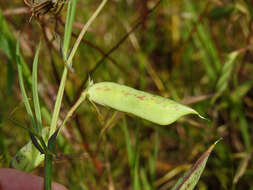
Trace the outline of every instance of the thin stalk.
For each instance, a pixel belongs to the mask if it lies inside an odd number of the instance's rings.
[[[62,76],[60,86],[57,95],[55,106],[53,114],[52,121],[50,126],[50,130],[49,135],[51,136],[55,131],[57,126],[57,122],[61,105],[62,100],[64,92],[65,85],[68,71],[68,67],[71,63],[74,56],[81,41],[83,37],[90,25],[94,20],[102,9],[107,1],[108,0],[103,0],[103,1],[92,16],[90,18],[86,24],[84,26],[78,37],[70,54],[67,60],[66,65],[64,68],[63,74]]]
[[[60,109],[63,96],[64,92],[65,85],[66,81],[67,73],[68,70],[65,66],[63,73],[61,81],[57,95],[56,101],[53,114],[52,120],[51,122],[49,136],[51,136],[55,131],[57,126],[57,122],[59,114]]]
[[[65,87],[67,76],[68,70],[68,66],[70,65],[79,45],[83,37],[90,25],[94,20],[107,2],[107,0],[103,0],[102,2],[95,12],[84,26],[78,37],[70,54],[67,60],[66,65],[63,72],[58,92],[54,109],[51,123],[50,127],[49,136],[53,135],[56,130],[57,126],[57,122],[59,115],[61,105]],[[44,177],[45,175],[44,186],[45,190],[51,190],[52,174],[52,163],[53,155],[47,153],[46,151],[45,156],[45,170]],[[76,103],[70,110],[67,115],[67,116],[60,127],[62,127],[81,103],[86,97],[86,92],[84,96],[83,94]],[[68,24],[70,25],[74,24],[73,23],[75,8],[76,4],[75,3],[74,8],[72,7],[71,15],[68,19]],[[64,43],[64,48],[67,48],[69,42],[66,38],[66,40]],[[66,26],[67,31],[66,31],[71,37],[71,31],[72,30],[67,27]],[[64,49],[64,56],[66,56],[66,49]]]
[[[80,97],[72,107],[71,107],[66,116],[60,127],[60,129],[62,128],[73,114],[74,112],[85,99],[86,99],[87,93],[85,90]]]
[[[65,66],[63,72],[61,81],[57,95],[56,101],[54,109],[50,127],[49,136],[51,136],[54,132],[56,128],[58,118],[62,100],[63,95],[65,86],[68,69]],[[69,44],[71,36],[73,22],[70,22],[73,20],[75,13],[73,6],[75,7],[76,1],[78,0],[74,0],[74,1],[69,3],[68,5],[66,21],[65,29],[63,46],[64,56],[64,62],[65,60],[66,54]],[[73,3],[74,5],[70,4]]]
[[[67,75],[67,71],[68,71],[66,67],[64,67],[64,69],[61,82],[59,88],[55,105],[51,122],[49,134],[49,137],[53,134],[56,128],[58,118],[60,109],[66,81]],[[71,5],[71,3],[68,4],[67,19],[66,17],[67,22],[65,27],[64,40],[63,45],[64,61],[65,61],[67,53],[67,51],[70,41],[72,31],[72,27],[74,18],[77,1],[78,0],[73,0]],[[44,189],[47,190],[51,190],[52,176],[52,165],[53,155],[48,153],[46,150],[45,155],[44,178]]]
[[[75,54],[79,45],[81,42],[83,37],[87,31],[89,27],[94,20],[98,15],[102,9],[105,5],[108,0],[103,0],[101,4],[99,6],[95,12],[90,18],[86,24],[85,24],[80,33],[77,39],[69,56],[67,60],[67,65],[70,65]]]
[[[52,178],[52,165],[53,155],[49,153],[46,152],[45,154],[45,158],[44,173],[44,178],[45,176],[44,183],[44,190],[51,190]]]

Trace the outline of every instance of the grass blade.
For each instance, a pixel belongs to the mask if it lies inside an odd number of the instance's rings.
[[[226,63],[224,65],[221,72],[221,75],[217,83],[217,92],[220,94],[225,91],[228,85],[228,82],[233,70],[235,61],[238,55],[239,55],[239,51],[235,51],[235,52],[230,53],[227,57]]]
[[[143,168],[141,168],[140,173],[141,180],[142,184],[144,190],[152,190],[151,186],[148,181],[145,169]]]
[[[177,175],[183,172],[188,171],[191,167],[191,165],[189,164],[183,164],[178,166],[173,169],[169,170],[165,175],[160,178],[156,180],[155,185],[156,188],[161,186],[163,187],[165,186],[166,188],[169,182],[170,184],[170,180]],[[164,186],[161,185],[165,184],[164,185]]]
[[[105,5],[108,0],[103,0],[102,2],[97,9],[89,19],[82,29],[75,43],[69,56],[67,60],[67,65],[70,65],[76,52],[79,45],[80,44],[83,37],[87,31],[92,22],[93,22],[100,12]]]
[[[32,123],[32,125],[36,132],[37,130],[38,132],[37,128],[32,111],[31,107],[30,106],[28,98],[26,92],[23,80],[23,75],[21,62],[20,53],[20,47],[19,40],[17,41],[16,50],[16,60],[18,71],[19,84],[20,86],[21,91],[25,106],[27,112]]]
[[[127,152],[130,168],[133,164],[133,159],[134,155],[131,143],[131,141],[127,126],[126,118],[124,116],[123,121],[122,128],[124,133],[126,145]]]
[[[239,180],[245,173],[247,169],[249,163],[252,157],[252,152],[248,153],[242,158],[242,159],[240,163],[233,179],[233,183],[236,184],[237,184]]]
[[[72,0],[74,1],[70,1],[68,4],[67,12],[66,21],[65,27],[63,47],[63,52],[66,60],[66,57],[70,42],[72,31],[72,26],[74,21],[75,13],[76,8],[77,0]]]
[[[68,67],[64,67],[64,71],[63,72],[59,89],[57,95],[55,106],[53,113],[52,120],[50,127],[50,131],[49,135],[51,136],[55,131],[57,126],[57,122],[60,110],[62,100],[64,92],[65,85],[67,77],[68,69]],[[90,25],[94,20],[102,9],[107,1],[108,0],[103,0],[103,1],[92,16],[90,18],[86,24],[84,26],[76,41],[72,50],[67,60],[66,66],[69,66],[71,63],[75,53],[83,37]]]
[[[212,102],[215,102],[220,95],[227,89],[232,72],[233,71],[236,59],[238,57],[239,53],[239,51],[235,51],[229,54],[228,55],[225,63],[221,70],[221,76],[220,76],[216,85],[216,90],[217,94],[213,97]]]
[[[195,43],[196,43],[198,47],[198,49],[202,50],[203,48],[203,63],[205,67],[206,71],[209,76],[210,80],[213,82],[215,81],[220,70],[221,65],[220,62],[217,49],[216,49],[214,41],[213,41],[209,31],[211,31],[210,30],[207,25],[206,26],[203,22],[201,23],[197,23],[196,30],[198,36],[193,35],[194,44]],[[196,4],[194,3],[190,0],[184,0],[184,3],[186,7],[186,10],[190,12],[192,14],[193,18],[193,22],[197,22],[198,18],[198,13],[196,9]],[[188,34],[191,35],[193,34]]]
[[[210,154],[219,140],[209,147],[207,151],[203,153],[193,166],[183,177],[184,178],[180,178],[173,188],[172,190],[193,190],[199,180],[200,177],[205,167],[205,166]]]
[[[156,166],[157,159],[159,147],[159,136],[157,131],[154,135],[154,152],[150,155],[149,162],[149,168],[151,181],[152,187],[153,190],[154,188],[155,182]]]
[[[37,80],[38,62],[39,55],[41,44],[40,42],[36,52],[33,63],[32,80],[32,88],[33,98],[35,113],[36,118],[37,122],[37,131],[40,136],[42,132],[42,124],[41,113],[39,99],[38,92],[38,88],[37,84],[38,84]]]

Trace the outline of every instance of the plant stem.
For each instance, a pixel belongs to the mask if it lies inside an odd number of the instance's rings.
[[[70,109],[65,117],[65,118],[60,127],[60,129],[65,125],[68,120],[72,115],[74,112],[85,99],[86,99],[87,93],[85,90],[80,97],[76,102]]]
[[[45,178],[44,181],[44,190],[51,190],[52,176],[52,165],[53,155],[52,155],[49,153],[45,153],[45,158],[44,173]]]
[[[67,77],[68,69],[67,65],[68,66],[70,65],[80,43],[83,37],[90,25],[98,15],[108,0],[103,0],[103,1],[97,9],[84,26],[78,37],[70,54],[67,60],[66,65],[64,68],[64,69],[61,80],[59,89],[57,95],[55,106],[53,113],[52,122],[51,121],[49,136],[51,136],[55,131],[57,126],[57,122],[60,110],[62,100],[64,92],[65,85]]]
[[[75,54],[79,45],[80,44],[82,39],[84,35],[87,31],[89,27],[94,20],[98,15],[102,9],[105,5],[108,0],[103,0],[102,2],[97,9],[90,18],[84,26],[81,31],[77,39],[69,56],[67,60],[67,65],[70,65]]]

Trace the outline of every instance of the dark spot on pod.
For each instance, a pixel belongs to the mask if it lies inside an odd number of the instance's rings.
[[[138,99],[143,100],[145,99],[145,96],[137,96]]]

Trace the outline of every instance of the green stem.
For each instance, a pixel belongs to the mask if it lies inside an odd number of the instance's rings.
[[[102,2],[94,13],[89,19],[82,29],[77,39],[69,56],[67,60],[67,65],[70,65],[74,56],[81,41],[83,37],[87,31],[89,27],[94,20],[98,15],[102,9],[105,5],[108,0],[103,0]]]
[[[45,158],[44,173],[44,178],[45,176],[44,183],[44,190],[51,190],[52,178],[52,165],[53,155],[49,154],[50,153],[45,153]]]
[[[65,125],[68,120],[72,115],[74,112],[85,99],[86,99],[87,93],[85,90],[80,97],[72,107],[71,107],[66,116],[60,127],[60,129]]]
[[[66,67],[65,65],[64,69],[60,84],[60,86],[57,95],[55,106],[53,113],[52,122],[51,121],[49,136],[51,136],[55,131],[57,126],[57,122],[60,110],[62,100],[64,92],[65,85],[68,71],[68,67]],[[92,16],[90,18],[86,24],[84,26],[78,37],[70,54],[67,60],[66,65],[69,66],[71,63],[75,53],[83,37],[90,25],[94,20],[102,9],[108,0],[103,0],[103,1]]]

